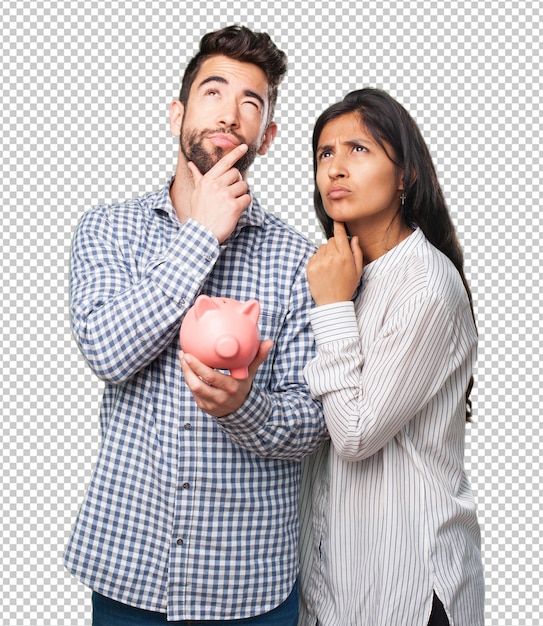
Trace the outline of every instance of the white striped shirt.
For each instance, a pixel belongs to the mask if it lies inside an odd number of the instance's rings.
[[[484,590],[479,531],[473,499],[463,465],[465,426],[465,393],[475,359],[477,336],[465,290],[455,266],[417,231],[393,249],[365,267],[357,300],[319,307],[312,312],[312,323],[317,345],[317,356],[304,370],[312,394],[322,400],[332,443],[326,445],[304,463],[300,582],[302,597],[300,624],[328,626],[426,626],[430,615],[434,590],[444,605],[452,626],[481,626],[484,618]]]

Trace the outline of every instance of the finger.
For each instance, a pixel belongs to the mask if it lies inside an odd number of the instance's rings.
[[[258,352],[255,358],[249,366],[249,377],[253,377],[260,366],[268,357],[270,352],[273,347],[274,343],[272,339],[268,339],[261,342],[259,348]]]
[[[232,166],[227,172],[223,174],[223,179],[228,185],[232,185],[236,183],[244,183],[248,187],[246,181],[244,181],[242,176],[238,169]]]
[[[334,238],[338,249],[344,248],[349,245],[349,241],[345,225],[343,222],[334,221]]]
[[[188,167],[192,174],[194,181],[195,186],[203,177],[203,176],[197,167],[193,162],[188,162]]]
[[[328,250],[328,243],[324,243],[320,245],[319,246],[317,250],[317,251],[310,260],[313,259],[317,259],[326,255]],[[330,242],[330,240],[327,241]]]
[[[351,239],[350,243],[353,259],[357,273],[357,274],[361,275],[363,270],[363,253],[361,249],[359,244],[359,240],[357,236],[355,236]]]
[[[209,391],[205,387],[211,387],[223,390],[229,390],[231,377],[205,365],[191,354],[184,353],[182,357],[182,366],[186,381],[189,386],[193,391],[197,389],[206,393]]]
[[[232,168],[239,159],[247,152],[248,148],[247,144],[240,144],[226,154],[210,169],[206,175],[212,178],[217,178]]]
[[[238,198],[242,196],[249,195],[248,192],[249,187],[245,181],[239,181],[229,186],[229,191],[232,193],[233,197]]]

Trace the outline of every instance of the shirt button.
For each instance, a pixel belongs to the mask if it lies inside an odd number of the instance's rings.
[[[187,430],[191,430],[191,424],[189,423],[185,423],[184,425],[184,429]]]
[[[184,489],[189,489],[190,485],[188,482],[186,482],[182,484],[183,488]]]
[[[182,546],[183,544],[184,543],[182,538],[178,538],[176,541],[176,543],[178,546]]]
[[[211,262],[213,257],[211,255],[207,254],[208,255],[204,255],[206,256],[204,257],[207,262]]]

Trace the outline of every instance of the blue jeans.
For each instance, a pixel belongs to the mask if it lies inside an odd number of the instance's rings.
[[[169,624],[175,624],[179,626],[219,626],[228,624],[235,626],[296,626],[298,615],[298,592],[296,584],[286,601],[271,611],[260,616],[243,619],[222,621],[181,621],[167,622],[166,614],[148,611],[120,603],[94,592],[92,596],[93,616],[92,626],[151,626]]]

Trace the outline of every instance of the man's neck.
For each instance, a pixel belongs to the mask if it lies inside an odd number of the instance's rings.
[[[180,222],[186,221],[190,215],[190,197],[194,188],[193,178],[191,173],[187,166],[186,161],[180,152],[176,168],[175,177],[170,189],[170,199]]]

